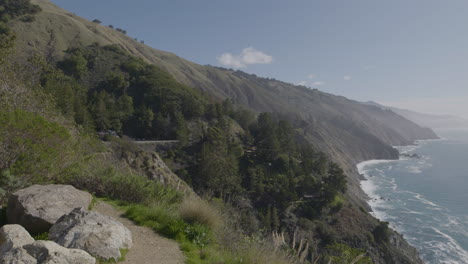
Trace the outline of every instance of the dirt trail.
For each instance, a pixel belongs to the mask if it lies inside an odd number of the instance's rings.
[[[105,202],[99,201],[93,210],[105,215],[109,216],[120,222],[132,232],[133,246],[126,255],[126,260],[118,263],[133,264],[183,264],[185,259],[184,255],[181,251],[177,242],[161,237],[152,230],[150,228],[138,226],[128,219],[123,217],[121,212]]]

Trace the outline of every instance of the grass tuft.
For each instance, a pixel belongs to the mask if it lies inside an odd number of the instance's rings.
[[[199,224],[204,225],[212,229],[212,230],[216,230],[220,228],[222,221],[221,217],[219,213],[215,208],[211,206],[205,201],[198,199],[185,199],[181,204],[178,211],[181,218],[189,223],[194,224]]]

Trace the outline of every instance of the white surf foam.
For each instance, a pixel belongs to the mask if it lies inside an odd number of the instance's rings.
[[[445,243],[441,242],[437,243],[438,247],[444,251],[447,255],[451,256],[452,259],[449,259],[441,261],[441,263],[468,263],[468,252],[461,247],[456,240],[449,235],[436,228],[432,227],[433,230],[447,240]],[[465,262],[459,262],[461,261],[467,261]]]

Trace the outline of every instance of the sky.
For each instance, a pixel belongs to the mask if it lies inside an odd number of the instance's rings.
[[[110,24],[127,30],[128,34],[155,48],[172,52],[193,62],[237,69],[258,75],[298,84],[361,101],[374,101],[393,106],[434,114],[451,114],[468,118],[468,1],[464,0],[257,0],[111,0],[79,0],[52,0],[57,5],[90,20],[99,19],[106,25]]]

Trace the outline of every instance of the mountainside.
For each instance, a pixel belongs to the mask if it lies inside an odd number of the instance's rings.
[[[468,120],[457,116],[449,115],[438,115],[422,113],[414,111],[392,107],[386,106],[373,102],[367,102],[366,104],[374,105],[382,109],[386,109],[390,110],[407,119],[421,126],[426,127],[437,130],[440,129],[464,129],[468,128]]]
[[[47,0],[32,0],[43,8],[43,12],[38,14],[34,23],[18,23],[13,26],[18,35],[17,45],[24,55],[28,53],[23,51],[39,51],[45,53],[50,60],[62,57],[66,49],[98,43],[102,45],[117,44],[132,55],[137,56],[166,70],[180,82],[207,92],[221,99],[232,98],[235,103],[245,105],[259,112],[279,112],[304,123],[304,136],[324,151],[334,156],[354,162],[365,160],[371,158],[395,158],[397,153],[387,145],[401,145],[408,144],[417,139],[436,138],[435,134],[393,114],[374,107],[369,107],[345,98],[270,79],[261,78],[241,72],[208,66],[202,66],[185,60],[173,54],[151,48],[111,28],[88,21],[56,6]]]
[[[40,5],[44,11],[36,15],[34,23],[15,22],[12,26],[17,34],[17,60],[24,60],[36,52],[45,54],[47,61],[55,63],[67,56],[66,50],[73,48],[81,48],[91,45],[95,47],[113,44],[148,63],[156,65],[169,73],[179,82],[188,86],[178,91],[172,91],[172,87],[163,87],[174,92],[174,96],[182,97],[189,86],[198,89],[219,100],[230,98],[238,105],[243,105],[257,112],[274,112],[288,120],[298,132],[299,140],[306,140],[325,153],[343,168],[348,177],[349,186],[347,194],[353,202],[339,211],[339,220],[326,223],[335,226],[343,239],[357,247],[369,247],[369,252],[377,263],[407,263],[409,258],[416,263],[420,263],[417,253],[399,236],[393,233],[389,242],[380,248],[375,244],[369,231],[382,225],[365,212],[363,198],[365,198],[359,186],[359,176],[354,165],[359,161],[378,158],[385,159],[398,158],[398,152],[390,146],[409,144],[418,139],[431,139],[437,137],[433,131],[419,126],[393,112],[373,106],[365,105],[349,99],[271,79],[262,78],[238,71],[209,66],[202,66],[185,60],[173,54],[148,47],[113,29],[86,20],[57,7],[47,0],[33,0],[32,2]],[[139,94],[137,89],[141,83],[135,82],[132,96],[144,106],[147,94]],[[321,237],[332,237],[333,233],[325,228],[319,228]],[[155,69],[151,68],[146,77],[163,76]],[[129,63],[125,74],[131,74],[132,70],[141,66],[131,68]],[[220,130],[212,130],[213,140],[217,138]],[[268,115],[264,115],[265,124],[271,125]],[[95,98],[98,106],[100,94],[95,93]],[[146,113],[148,109],[141,107],[141,113]],[[258,134],[256,140],[267,138]],[[152,94],[156,98],[161,98],[161,94]],[[97,52],[114,52],[100,50],[96,48]],[[225,164],[231,164],[231,160],[226,160]],[[248,173],[255,174],[254,168]],[[305,198],[315,198],[305,194]],[[389,255],[393,261],[386,260]],[[262,212],[266,215],[275,213]],[[99,65],[104,68],[110,65]],[[265,156],[271,153],[265,151]],[[291,159],[291,164],[297,161]],[[139,79],[146,81],[150,79]]]

